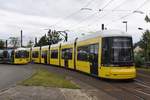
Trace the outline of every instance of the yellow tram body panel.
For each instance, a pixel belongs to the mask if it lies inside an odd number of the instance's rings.
[[[68,68],[73,69],[74,69],[74,63],[73,58],[72,60],[68,60]],[[61,58],[61,67],[64,67],[65,66],[64,59]]]
[[[77,51],[78,47],[83,46],[94,44],[98,44],[99,46],[98,54],[99,53],[100,54],[101,50],[100,52],[101,44],[101,37],[94,37],[96,38],[89,39],[82,41],[77,42],[76,55],[76,70],[77,70],[90,74],[91,73],[90,70],[90,62],[88,61],[80,61],[77,59],[78,49]],[[98,59],[98,65],[101,65],[100,64],[100,62],[101,56],[99,56]],[[98,66],[99,69],[100,66]]]
[[[40,47],[36,47],[32,48],[32,61],[35,63],[41,63],[40,60],[40,56],[41,52],[40,51]],[[33,53],[36,52],[39,54],[35,55],[38,57],[33,57]]]
[[[72,59],[68,59],[68,68],[73,69],[74,69],[74,44],[72,43],[70,44],[66,44],[61,46],[61,48],[60,53],[61,51],[60,55],[61,63],[61,67],[65,67],[65,63],[63,62],[65,62],[63,58],[62,57],[62,50],[65,49],[70,49],[71,47],[72,51]]]
[[[73,60],[69,60],[68,63],[68,68],[73,69],[74,69],[74,64]]]
[[[29,48],[27,48],[27,50],[29,54],[28,58],[27,59],[28,63],[32,62],[31,61],[31,49]]]
[[[44,64],[44,58],[41,57],[41,64]]]
[[[76,65],[76,69],[83,72],[90,74],[90,63],[89,62],[81,61],[77,61]]]
[[[17,58],[19,59],[15,58],[14,60],[14,64],[27,64],[28,63],[28,59],[26,58],[27,59],[23,58]]]
[[[100,68],[99,69],[99,77],[113,79],[134,79],[136,76],[136,70],[134,66],[129,66],[131,67],[127,66],[129,67],[113,67],[109,66],[105,67],[104,66]]]
[[[59,59],[51,59],[50,62],[50,64],[55,65],[57,65],[58,67],[59,63]]]

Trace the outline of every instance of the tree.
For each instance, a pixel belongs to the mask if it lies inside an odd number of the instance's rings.
[[[143,49],[145,61],[150,61],[150,44],[149,46],[150,42],[150,31],[148,30],[146,30],[143,34],[142,39],[141,39],[139,44],[140,48],[142,48]]]
[[[37,44],[34,45],[36,46],[43,46],[48,45],[48,40],[46,35],[45,35],[41,37]]]
[[[20,41],[18,37],[10,37],[9,40],[10,38],[9,44],[12,45],[13,48],[16,48],[20,46]]]
[[[150,21],[150,17],[149,19],[148,15],[146,15],[145,20],[148,24]]]
[[[145,30],[145,31],[142,36],[142,39],[134,45],[134,48],[138,46],[142,49],[142,51],[138,53],[136,53],[134,57],[135,57],[135,62],[136,66],[140,66],[144,64],[147,66],[147,63],[149,66],[150,62],[149,64],[150,60],[150,31],[149,30]],[[150,19],[147,14],[144,20],[148,23],[150,22]]]
[[[46,36],[46,34],[40,38],[40,39],[37,44],[34,45],[36,46],[42,46],[55,44],[61,41],[63,39],[60,37],[60,33],[55,30],[53,31],[49,30],[47,34]]]
[[[4,48],[4,44],[5,44],[1,39],[0,42],[0,49],[3,49]]]
[[[140,66],[144,64],[144,62],[145,58],[144,60],[144,53],[143,55],[144,52],[143,51],[139,51],[139,52],[134,54],[134,59],[136,68],[137,67],[142,67]]]
[[[53,31],[49,30],[47,35],[48,37],[48,44],[51,44],[49,45],[54,44],[55,44],[61,41],[63,39],[60,37],[60,33],[55,30]]]
[[[27,42],[27,47],[31,48],[34,44],[35,43],[31,40],[29,40],[28,44]]]

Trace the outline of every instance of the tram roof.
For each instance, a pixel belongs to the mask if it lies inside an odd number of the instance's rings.
[[[24,50],[28,50],[30,48],[19,48],[15,49],[15,51]]]
[[[132,36],[128,33],[120,30],[104,30],[102,31],[97,31],[96,34],[100,34],[102,38],[103,37],[107,37],[120,36],[127,37],[125,36],[130,37]]]
[[[32,47],[32,49],[40,49],[40,47]]]
[[[61,43],[56,43],[58,44],[52,44],[51,47],[56,47],[60,46]]]
[[[113,37],[118,36],[127,37],[131,37],[131,35],[126,32],[118,30],[104,30],[102,31],[98,31],[88,34],[90,35],[86,35],[84,36],[79,38],[78,41],[84,40],[97,37]]]
[[[45,45],[47,46],[43,46],[40,48],[49,48],[49,45]]]
[[[74,38],[73,40],[65,42],[62,42],[61,45],[73,44],[75,42]]]

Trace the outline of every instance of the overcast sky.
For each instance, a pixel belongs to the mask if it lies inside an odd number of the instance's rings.
[[[70,39],[76,36],[80,36],[82,34],[80,33],[85,33],[89,31],[96,31],[101,29],[101,24],[103,23],[106,25],[107,29],[117,29],[125,31],[125,26],[126,25],[121,22],[125,20],[128,21],[128,33],[132,35],[135,42],[139,41],[143,31],[138,30],[138,27],[142,27],[144,29],[150,29],[150,24],[147,24],[144,20],[145,15],[148,14],[150,17],[150,0],[0,0],[0,39],[6,39],[11,36],[18,36],[20,35],[20,31],[22,28],[24,37],[24,43],[25,43],[30,39],[34,39],[32,38],[43,36],[41,35],[47,32],[47,30],[44,30],[50,28],[58,30],[68,30],[72,31],[69,35]],[[144,14],[136,13],[132,12],[136,10],[144,12]],[[84,7],[89,8],[92,10],[79,10]],[[103,9],[103,11],[98,11],[99,9]],[[123,17],[126,16],[128,17]]]

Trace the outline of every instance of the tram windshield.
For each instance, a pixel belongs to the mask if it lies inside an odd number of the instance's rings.
[[[116,66],[117,65],[133,65],[133,53],[132,42],[132,38],[130,37],[105,37],[107,38],[103,39],[103,42],[106,42],[104,43],[103,44],[103,56],[101,56],[105,58],[103,59],[102,57],[103,61],[101,61],[105,64],[111,64]]]
[[[132,62],[133,61],[132,57],[133,59],[132,54],[132,42],[131,38],[113,38],[112,40],[111,53],[112,51],[111,56],[111,61],[115,63],[124,62]]]
[[[15,54],[15,58],[28,58],[29,56],[29,52],[24,50],[19,50],[21,51],[16,51]]]

